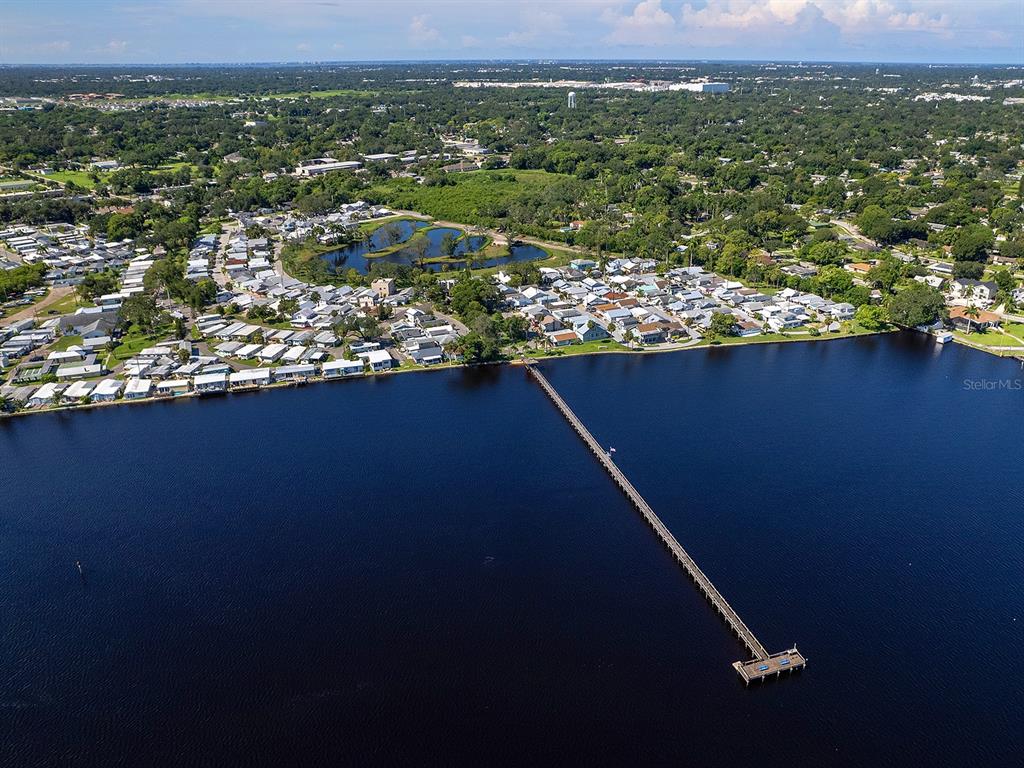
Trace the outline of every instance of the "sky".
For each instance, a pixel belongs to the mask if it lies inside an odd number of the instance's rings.
[[[442,59],[692,59],[977,63],[1024,64],[1024,0],[161,0],[0,0],[0,64],[88,63],[92,64],[356,61]]]

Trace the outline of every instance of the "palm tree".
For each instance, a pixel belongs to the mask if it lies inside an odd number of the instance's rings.
[[[968,320],[968,333],[971,333],[972,327],[972,319],[977,320],[981,314],[979,310],[976,306],[972,305],[965,308],[964,314]]]

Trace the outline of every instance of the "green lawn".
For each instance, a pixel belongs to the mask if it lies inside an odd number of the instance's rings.
[[[198,167],[194,164],[184,161],[169,161],[160,165],[154,169],[157,172],[172,172],[184,169],[188,169],[194,177],[198,175]]]
[[[628,351],[628,348],[610,338],[596,341],[571,344],[567,346],[554,348],[547,350],[530,350],[525,353],[527,357],[535,358],[569,356],[599,352]]]
[[[73,335],[66,335],[61,337],[53,347],[53,351],[66,351],[70,346],[81,345],[83,340],[81,336]]]
[[[359,229],[365,233],[370,234],[386,224],[405,220],[412,221],[428,221],[425,217],[421,218],[405,215],[393,215],[360,222]]]
[[[724,337],[717,340],[719,344],[730,345],[765,343],[824,340],[844,338],[875,333],[880,331],[864,329],[852,321],[843,324],[843,330],[833,333],[823,331],[816,335],[812,335],[802,328],[785,333],[762,333],[756,336],[744,337]],[[711,346],[711,342],[705,339],[699,344],[694,346]]]
[[[96,305],[91,302],[78,300],[77,293],[73,292],[46,308],[46,314],[50,315],[61,314],[68,314],[73,312],[80,307],[92,307]]]
[[[159,329],[154,333],[146,334],[133,326],[119,341],[118,345],[107,358],[107,367],[111,369],[122,362],[134,356],[147,347],[154,346],[168,338],[171,328]]]
[[[448,186],[426,186],[405,178],[392,179],[372,188],[376,195],[392,207],[420,212],[442,220],[495,227],[507,214],[509,207],[521,198],[534,196],[548,186],[574,177],[540,171],[503,171],[476,171],[448,175],[455,184]]]
[[[52,173],[45,177],[65,184],[72,183],[82,188],[89,189],[94,189],[98,184],[91,178],[92,172],[83,170],[65,170]],[[109,178],[109,173],[103,172],[97,172],[96,174],[101,183],[105,183]]]
[[[1024,324],[1020,323],[1003,323],[1003,330],[1024,342]]]
[[[995,347],[1006,347],[1019,346],[1024,348],[1024,340],[1015,334],[1008,335],[992,329],[987,331],[966,333],[959,331],[954,331],[954,336],[958,339],[980,346]]]

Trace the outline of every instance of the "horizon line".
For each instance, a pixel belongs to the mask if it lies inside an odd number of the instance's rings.
[[[1017,69],[1024,69],[1024,62],[976,61],[902,61],[859,59],[811,59],[789,58],[748,59],[728,58],[551,58],[547,57],[529,58],[479,58],[365,59],[352,59],[240,61],[138,62],[0,62],[0,68],[59,68],[74,67],[113,68],[150,67],[178,68],[183,67],[201,67],[336,66],[420,64],[556,64],[576,63],[599,64],[736,64],[751,65],[764,64],[831,65],[963,67],[978,66]]]

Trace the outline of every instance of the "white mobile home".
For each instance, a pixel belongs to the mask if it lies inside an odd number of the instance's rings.
[[[387,351],[378,349],[365,352],[358,355],[362,359],[366,360],[372,371],[382,371],[390,369],[393,365],[393,359]]]
[[[209,394],[226,392],[228,376],[226,373],[211,373],[195,376],[193,379],[193,385],[196,392],[202,394]]]
[[[311,364],[298,364],[300,365],[282,366],[273,370],[273,377],[275,381],[282,382],[304,382],[315,376],[316,372],[315,366]]]
[[[61,398],[64,403],[76,403],[85,398],[90,396],[94,388],[94,383],[85,381],[78,381],[73,383],[63,392]]]
[[[157,383],[156,388],[156,394],[159,396],[168,396],[175,397],[185,395],[190,392],[190,382],[186,379],[168,379]]]
[[[324,377],[330,379],[362,374],[364,367],[364,362],[361,360],[342,360],[344,359],[323,363],[322,370]]]
[[[232,391],[238,391],[250,389],[255,389],[271,383],[272,370],[268,368],[258,368],[234,372],[228,375],[229,386]]]
[[[124,396],[125,400],[135,400],[145,398],[150,396],[153,388],[153,380],[138,378],[128,380],[125,387]]]
[[[120,380],[114,379],[106,379],[98,383],[92,394],[92,400],[99,402],[105,402],[115,400],[122,390],[123,384]]]
[[[36,407],[48,405],[53,402],[54,398],[64,391],[67,385],[63,385],[55,383],[48,383],[43,385],[29,398],[27,402],[30,407]]]
[[[287,347],[283,344],[269,344],[255,356],[263,362],[276,362],[287,351]]]

